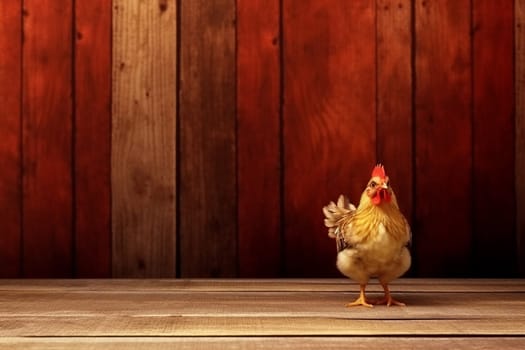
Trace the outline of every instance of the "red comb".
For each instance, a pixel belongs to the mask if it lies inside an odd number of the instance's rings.
[[[377,164],[374,168],[372,172],[371,177],[379,177],[380,179],[384,179],[386,176],[385,170],[383,165],[381,164]]]

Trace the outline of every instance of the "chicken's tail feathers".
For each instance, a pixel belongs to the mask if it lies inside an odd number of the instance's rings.
[[[350,203],[347,197],[341,194],[335,204],[332,200],[327,206],[323,207],[323,212],[325,216],[324,223],[328,230],[328,235],[332,238],[336,238],[337,234],[337,230],[341,219],[350,213],[356,210],[356,207]]]

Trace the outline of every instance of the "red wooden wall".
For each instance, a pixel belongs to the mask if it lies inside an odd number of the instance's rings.
[[[519,179],[525,178],[524,114],[521,93],[524,83],[523,0],[394,0],[210,0],[161,0],[157,6],[141,7],[136,0],[127,2],[96,0],[57,1],[7,0],[0,4],[0,277],[310,277],[339,276],[334,266],[335,247],[322,224],[321,206],[344,192],[357,202],[375,162],[385,163],[403,211],[413,226],[413,276],[514,276],[525,272],[525,229],[519,208],[524,208],[525,196]]]
[[[0,79],[1,83],[0,160],[0,218],[1,224],[0,275],[7,277],[68,277],[109,276],[111,251],[109,224],[110,212],[109,171],[110,163],[109,150],[111,71],[111,3],[103,0],[79,1],[58,0],[53,2],[34,0],[0,2]]]

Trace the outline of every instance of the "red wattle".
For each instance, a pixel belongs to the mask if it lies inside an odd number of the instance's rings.
[[[387,190],[379,189],[376,193],[372,198],[372,202],[374,205],[378,205],[383,201],[387,203],[390,203],[391,199],[391,195]]]

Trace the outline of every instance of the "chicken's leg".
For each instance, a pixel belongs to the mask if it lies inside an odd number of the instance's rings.
[[[406,304],[398,301],[392,298],[392,297],[387,284],[382,282],[382,286],[384,290],[384,298],[373,303],[376,305],[385,305],[389,306],[393,305],[402,306],[406,306]]]
[[[374,306],[369,303],[368,303],[365,296],[365,292],[366,284],[362,284],[361,286],[360,284],[360,296],[354,301],[350,303],[346,304],[346,307],[358,306],[360,305],[368,307],[372,307]]]

